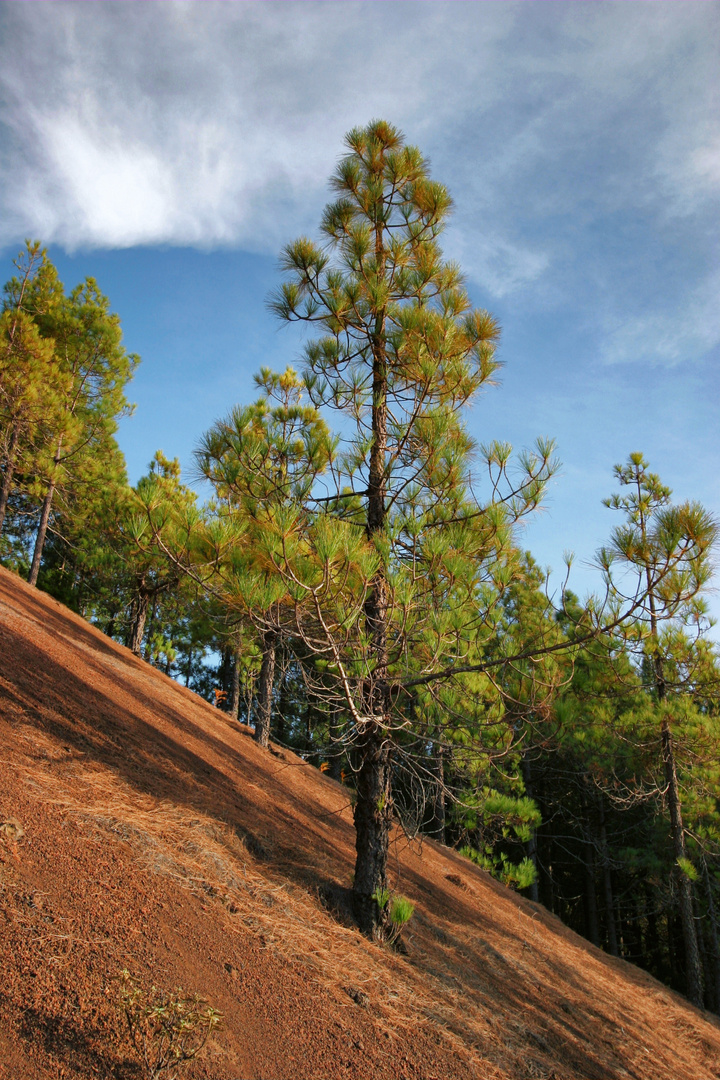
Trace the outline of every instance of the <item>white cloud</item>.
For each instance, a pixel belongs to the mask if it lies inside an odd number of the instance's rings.
[[[467,213],[459,212],[444,244],[445,254],[461,266],[467,280],[480,284],[497,299],[503,298],[537,281],[549,266],[548,252],[506,239],[500,233],[487,235],[477,230],[477,222]]]
[[[694,281],[687,282],[688,259],[682,260],[683,294],[705,291],[720,180],[718,80],[713,36],[720,16],[719,6],[690,0],[684,4],[322,3],[3,4],[0,49],[1,119],[5,132],[0,179],[0,246],[30,235],[66,246],[120,247],[141,244],[237,245],[273,254],[291,236],[314,229],[345,130],[380,114],[397,123],[433,157],[435,175],[448,183],[459,209],[447,248],[493,297],[523,296],[523,302],[583,305],[580,286],[601,296],[614,320],[612,356],[628,355],[632,321],[649,325],[657,307],[670,321],[677,288],[676,250],[699,249]],[[696,344],[719,340],[711,313],[700,304],[700,326],[684,330]],[[668,244],[653,269],[647,252],[662,228]],[[685,350],[681,339],[649,351],[670,361]],[[627,315],[628,297],[638,313]]]

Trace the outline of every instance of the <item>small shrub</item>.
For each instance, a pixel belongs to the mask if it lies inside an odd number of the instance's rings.
[[[147,1080],[158,1080],[162,1072],[168,1070],[166,1080],[176,1080],[178,1071],[183,1064],[195,1058],[202,1049],[211,1033],[221,1022],[221,1014],[200,997],[185,995],[180,987],[170,994],[152,986],[149,991],[142,988],[125,969],[119,976],[118,1006],[126,1017],[133,1046],[142,1059]]]

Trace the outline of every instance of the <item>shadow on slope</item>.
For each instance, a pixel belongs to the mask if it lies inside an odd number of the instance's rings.
[[[471,864],[432,842],[411,846],[398,831],[393,840],[393,886],[417,903],[407,936],[409,955],[403,958],[366,941],[343,919],[333,919],[326,908],[351,882],[354,836],[347,791],[288,752],[275,756],[259,749],[244,730],[52,601],[0,570],[0,652],[6,658],[0,683],[0,711],[7,730],[5,763],[14,768],[0,811],[46,820],[47,837],[34,836],[13,872],[26,892],[3,889],[7,911],[22,911],[16,956],[28,955],[26,968],[43,963],[43,936],[31,947],[20,932],[29,917],[18,898],[42,888],[55,898],[53,919],[65,919],[61,882],[88,925],[103,925],[106,957],[101,961],[92,932],[71,948],[78,985],[105,992],[111,971],[130,956],[149,974],[161,969],[171,983],[188,971],[197,987],[237,1019],[239,995],[264,1016],[291,977],[299,987],[286,1016],[272,1013],[283,1038],[274,1050],[255,1024],[254,1075],[283,1077],[323,1075],[516,1078],[525,1077],[703,1080],[720,1076],[719,1028],[641,971],[598,952],[539,907],[509,892]],[[62,1002],[45,1013],[23,999],[34,976],[18,968],[15,995],[8,1007],[21,1039],[46,1056],[55,1053],[69,1022],[63,1002],[77,990],[61,980],[48,999]],[[245,1008],[242,1028],[229,1019],[216,1041],[215,1073],[203,1073],[198,1062],[188,1074],[225,1080],[222,1046],[240,1046],[253,1022]],[[98,1040],[81,1025],[72,1059],[70,1076],[92,1076]],[[123,874],[103,871],[119,903],[100,890],[86,854],[93,847],[114,852]],[[132,941],[133,924],[144,926],[143,949]],[[254,951],[258,944],[273,960],[267,971]],[[350,1051],[334,1032],[335,1017],[340,1017]],[[108,1076],[121,1077],[121,1064],[107,1061]],[[288,1067],[280,1047],[304,1065]],[[43,861],[43,842],[56,859]],[[46,1033],[61,1033],[49,1049]],[[70,962],[58,961],[64,979]],[[152,919],[146,896],[155,896]],[[107,1008],[97,1023],[110,1024]],[[311,1060],[324,1072],[307,1072]]]

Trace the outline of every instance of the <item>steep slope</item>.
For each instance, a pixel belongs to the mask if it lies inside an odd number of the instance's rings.
[[[259,751],[248,733],[47,597],[0,569],[0,823],[0,1058],[0,1080],[128,1078],[141,1076],[115,1005],[115,976],[126,966],[144,983],[202,993],[225,1014],[224,1024],[185,1075],[220,1080],[343,1078],[614,1080],[708,1080],[720,1077],[720,1025],[642,972],[591,947],[542,909],[509,892],[469,863],[431,842],[412,845],[398,832],[392,850],[393,887],[417,903],[404,957],[364,940],[343,913],[354,862],[352,818],[346,790],[284,750]]]

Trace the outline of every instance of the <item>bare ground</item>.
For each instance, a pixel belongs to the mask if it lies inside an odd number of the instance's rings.
[[[412,845],[398,831],[392,843],[392,887],[416,902],[405,956],[363,939],[346,913],[354,858],[354,837],[348,791],[285,750],[260,751],[247,731],[24,582],[0,570],[0,1080],[139,1080],[141,1073],[116,1004],[116,976],[125,967],[144,983],[201,993],[224,1014],[223,1024],[184,1076],[212,1080],[401,1080],[620,1080],[709,1080],[720,1077],[720,1023],[630,964],[610,958],[564,927],[543,908],[518,897],[462,858],[430,841]]]

